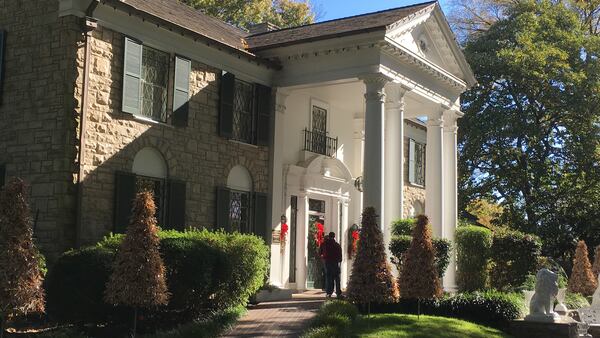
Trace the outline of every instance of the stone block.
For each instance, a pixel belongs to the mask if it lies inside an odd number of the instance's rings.
[[[536,322],[520,320],[516,320],[510,322],[510,333],[515,338],[578,338],[577,326],[577,322],[565,323],[552,323]]]

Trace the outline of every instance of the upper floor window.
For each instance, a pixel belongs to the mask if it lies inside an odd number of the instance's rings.
[[[186,126],[188,118],[189,84],[189,80],[191,69],[191,61],[177,56],[175,58],[173,86],[169,88],[169,83],[171,78],[170,65],[172,59],[170,54],[144,45],[139,42],[129,38],[125,38],[124,70],[122,108],[123,112],[130,113],[137,116],[159,122],[166,122],[170,121],[177,126]],[[169,95],[173,96],[173,105],[169,107]],[[169,111],[174,112],[169,117]]]
[[[233,140],[249,144],[262,145],[268,145],[270,140],[271,94],[271,88],[257,84],[250,83],[236,78],[234,74],[226,72],[221,78],[220,102],[219,125],[219,134],[223,137]]]
[[[409,183],[421,186],[425,186],[425,169],[426,149],[426,145],[422,143],[419,143],[411,139],[409,139]]]

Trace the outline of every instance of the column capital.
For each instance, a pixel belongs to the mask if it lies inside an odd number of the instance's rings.
[[[286,110],[286,101],[289,95],[290,95],[289,91],[286,90],[281,88],[275,88],[275,111],[282,114],[285,114]]]
[[[365,99],[368,101],[374,101],[385,102],[385,96],[386,98],[384,87],[385,89],[386,84],[390,82],[390,78],[380,73],[369,73],[369,74],[360,75],[359,79],[365,83],[366,87]]]
[[[394,83],[389,83],[385,85],[386,105],[386,110],[390,111],[391,110],[404,110],[405,104],[404,98],[407,92],[411,90],[411,89],[404,86],[400,84]]]

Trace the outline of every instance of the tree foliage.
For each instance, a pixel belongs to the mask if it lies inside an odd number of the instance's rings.
[[[355,260],[354,260],[351,274],[348,286],[347,295],[350,300],[356,303],[363,304],[372,303],[389,303],[398,300],[398,288],[393,276],[387,260],[385,247],[381,230],[376,221],[375,208],[369,207],[364,210],[362,217],[362,226]]]
[[[132,212],[132,218],[125,237],[119,247],[112,274],[107,284],[105,295],[106,301],[111,304],[128,306],[134,308],[147,308],[167,304],[169,296],[166,284],[164,263],[159,253],[159,239],[157,232],[155,213],[156,209],[152,194],[148,192],[137,193]]]
[[[399,285],[402,298],[406,298],[425,299],[441,297],[442,293],[441,283],[439,277],[435,264],[435,250],[432,243],[432,236],[428,218],[424,215],[419,215],[413,233],[411,245],[406,253],[399,279]]]
[[[283,0],[180,0],[183,2],[203,11],[207,14],[242,28],[247,28],[258,23],[268,22],[282,28],[313,23],[316,15],[313,6],[307,1]]]
[[[495,202],[492,202],[487,199],[483,199],[479,198],[472,201],[468,203],[466,207],[466,211],[473,215],[477,217],[477,222],[482,225],[489,229],[493,230],[497,224],[496,224],[502,215],[503,211],[504,211],[502,206]]]
[[[3,324],[14,315],[25,314],[33,312],[43,312],[45,307],[42,283],[43,278],[39,268],[39,254],[33,243],[33,234],[29,207],[27,202],[26,185],[21,179],[12,178],[0,194],[0,319]],[[4,325],[1,326],[0,337],[4,332]]]
[[[597,288],[597,281],[592,272],[592,267],[588,257],[588,250],[585,241],[579,241],[577,247],[573,264],[573,270],[568,285],[568,291],[575,293],[579,293],[585,296],[591,296]]]
[[[463,95],[464,118],[459,122],[460,162],[460,204],[463,209],[469,201],[478,198],[489,198],[501,203],[504,210],[500,222],[514,228],[540,236],[544,243],[543,252],[567,265],[577,237],[594,244],[600,244],[600,165],[600,86],[599,37],[589,34],[573,6],[564,2],[554,3],[548,0],[526,0],[504,7],[502,14],[489,28],[469,37],[466,43],[465,53],[476,75],[479,84]]]

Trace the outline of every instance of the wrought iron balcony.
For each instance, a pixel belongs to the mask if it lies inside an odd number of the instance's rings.
[[[304,130],[304,151],[308,151],[330,157],[335,157],[337,152],[338,142],[338,137],[334,138],[327,136],[327,133],[311,131],[306,128]]]

